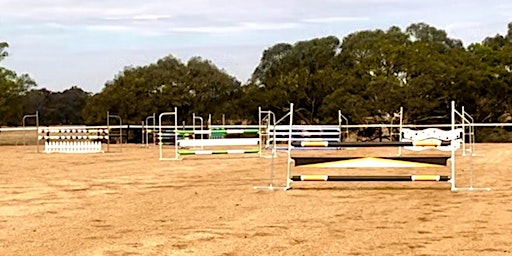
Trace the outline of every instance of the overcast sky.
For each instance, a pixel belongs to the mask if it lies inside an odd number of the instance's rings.
[[[465,45],[475,42],[481,42],[485,37],[506,33],[508,23],[512,21],[512,0],[425,0],[421,1],[409,0],[240,0],[189,0],[185,1],[157,0],[0,0],[0,41],[7,41],[10,45],[8,50],[11,55],[0,64],[19,73],[28,73],[43,88],[58,91],[77,85],[87,91],[100,92],[106,81],[111,80],[126,66],[139,66],[149,64],[171,53],[185,62],[192,56],[200,56],[210,60],[243,82],[247,80],[259,61],[263,50],[279,42],[294,42],[333,34],[340,38],[357,31],[369,29],[386,29],[393,25],[399,26],[403,29],[412,23],[423,22],[447,31],[450,37],[461,39]]]

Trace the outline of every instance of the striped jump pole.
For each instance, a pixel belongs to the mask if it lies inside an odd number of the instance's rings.
[[[260,130],[256,129],[211,129],[209,130],[195,130],[197,131],[191,130],[179,130],[177,131],[178,135],[182,136],[185,135],[199,134],[216,135],[237,134],[258,134]]]
[[[340,176],[318,175],[299,175],[290,177],[291,181],[322,181],[345,182],[448,182],[452,179],[448,176],[434,175],[421,175],[399,176]]]
[[[386,142],[345,142],[323,141],[293,141],[292,144],[293,147],[355,147],[403,147],[407,146],[422,147],[430,147],[447,146],[451,145],[451,141],[431,140],[427,140],[425,141],[418,141],[408,142],[404,141]]]
[[[259,149],[255,149],[241,150],[234,149],[232,150],[184,150],[178,151],[179,156],[180,155],[211,155],[230,154],[257,154],[260,152]]]

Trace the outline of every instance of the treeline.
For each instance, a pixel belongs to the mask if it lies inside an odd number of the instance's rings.
[[[192,113],[205,117],[212,113],[214,123],[219,123],[223,114],[229,122],[257,122],[257,107],[275,111],[278,116],[286,112],[290,102],[295,104],[295,123],[313,124],[336,123],[338,109],[349,119],[350,123],[389,123],[389,119],[403,106],[405,111],[405,123],[450,123],[450,102],[454,100],[475,118],[476,122],[506,122],[512,120],[512,22],[508,26],[508,34],[487,37],[481,42],[464,47],[461,41],[448,37],[447,32],[423,23],[414,23],[404,30],[394,26],[386,30],[370,30],[355,32],[341,39],[331,36],[292,43],[279,43],[263,51],[260,62],[247,82],[243,83],[214,65],[211,61],[196,56],[184,63],[170,54],[147,66],[127,67],[105,84],[101,92],[94,94],[85,92],[77,86],[62,92],[53,92],[36,88],[36,83],[26,75],[19,75],[0,66],[0,126],[20,124],[23,115],[39,111],[42,124],[106,124],[106,111],[122,117],[125,123],[138,124],[151,114],[171,111],[176,105],[181,120],[190,123]],[[0,44],[0,58],[7,57],[7,44]]]

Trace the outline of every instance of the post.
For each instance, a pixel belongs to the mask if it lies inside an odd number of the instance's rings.
[[[269,186],[254,186],[253,189],[264,189],[273,190],[277,187],[274,187],[274,160],[277,156],[277,141],[275,137],[276,129],[277,124],[287,117],[288,114],[278,121],[276,121],[276,115],[271,111],[262,111],[260,106],[258,109],[258,113],[260,137],[260,145],[262,145],[262,140],[261,129],[263,121],[266,120],[266,130],[265,135],[267,135],[267,144],[270,139],[270,134],[274,135],[273,136],[272,145],[272,152],[270,157],[271,159],[270,167],[270,171]],[[274,130],[270,131],[270,127],[272,125],[273,129]],[[263,117],[262,119],[262,114],[267,114]],[[262,149],[262,146],[260,146],[260,153]],[[261,152],[260,155],[261,157]]]
[[[195,121],[197,118],[200,122],[200,130],[201,132],[199,133],[201,141],[203,140],[203,132],[202,134],[203,128],[203,118],[199,116],[196,116],[194,112],[193,115],[193,139],[196,139],[195,125]],[[200,147],[202,150],[204,147],[202,144],[203,144],[202,142]]]
[[[178,145],[178,128],[177,123],[178,125],[177,111],[177,107],[175,107],[174,110],[175,123],[174,123],[175,147],[175,160],[179,160]]]
[[[400,107],[400,115],[399,119],[400,117],[399,130],[399,141],[402,141],[402,137],[403,121],[403,107]],[[401,156],[401,151],[402,147],[398,147],[398,156]]]
[[[109,122],[110,118],[117,118],[119,121],[120,136],[119,134],[120,141],[120,149],[122,152],[122,147],[123,141],[122,139],[123,135],[122,124],[122,120],[120,116],[118,115],[111,115],[110,116],[109,111],[107,111],[107,123],[108,137],[107,152],[109,152],[109,147],[111,134],[110,129]]]
[[[455,183],[456,185],[455,168],[455,150],[452,146],[451,155],[451,182],[450,180],[451,185],[451,189],[452,191],[456,191],[457,189]],[[451,115],[451,130],[454,131],[455,129],[455,101],[451,101],[451,110],[452,108]]]
[[[107,152],[111,152],[109,151],[110,141],[110,128],[109,115],[109,111],[107,111],[107,130],[108,134],[107,145]]]
[[[178,125],[177,120],[178,122],[177,113],[177,107],[175,107],[173,112],[165,112],[160,114],[159,117],[158,131],[159,145],[159,160],[179,160],[178,147]],[[172,116],[170,115],[174,115],[174,129],[173,129],[175,141],[175,147],[174,145],[175,150],[175,154],[173,158],[164,158],[163,153],[163,146],[162,125],[162,117],[167,116]]]
[[[259,156],[262,157],[263,153],[262,155],[263,148],[262,143],[263,139],[262,134],[262,130],[261,126],[262,126],[261,110],[261,106],[258,106],[258,128],[259,146]]]
[[[292,162],[291,153],[292,137],[293,125],[293,103],[290,103],[290,113],[289,111],[290,118],[288,143],[287,149],[288,147],[287,154],[287,167],[286,186],[285,190],[291,188],[291,179],[290,181],[291,173],[291,166]]]
[[[145,136],[145,127],[146,129],[144,121],[141,121],[141,128],[142,126],[141,133],[141,143],[142,147],[144,147],[145,141],[144,142]]]
[[[151,130],[154,135],[155,131],[155,121],[156,123],[155,115],[156,115],[154,112],[152,116],[150,116],[146,117],[146,127],[148,127],[149,127],[149,119],[152,119],[153,121],[153,125],[152,130]],[[146,147],[149,147],[149,136],[148,129],[146,128]]]
[[[38,154],[39,152],[39,141],[38,137],[39,129],[39,124],[38,111],[36,111],[36,150]]]
[[[342,123],[341,119],[343,119],[346,123],[346,128],[345,130],[347,140],[349,136],[349,131],[348,124],[349,126],[348,120],[341,112],[341,110],[338,110],[338,117],[340,133],[341,134]],[[340,143],[342,139],[343,138],[340,138]]]
[[[462,155],[465,156],[466,150],[466,134],[465,127],[466,129],[465,122],[465,110],[463,105],[462,107],[461,112],[462,120],[461,118],[462,132]]]
[[[26,144],[25,135],[26,119],[29,118],[35,118],[36,124],[36,149],[38,153],[39,151],[39,147],[38,149],[39,144],[38,133],[39,122],[38,115],[38,111],[36,111],[35,114],[31,115],[24,115],[22,119],[22,124],[23,128],[22,132],[23,142],[24,147]]]

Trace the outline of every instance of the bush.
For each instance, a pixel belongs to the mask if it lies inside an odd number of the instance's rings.
[[[503,128],[499,128],[495,127],[497,128],[478,128],[475,134],[475,138],[476,142],[512,142],[512,132],[507,131],[507,129]]]

